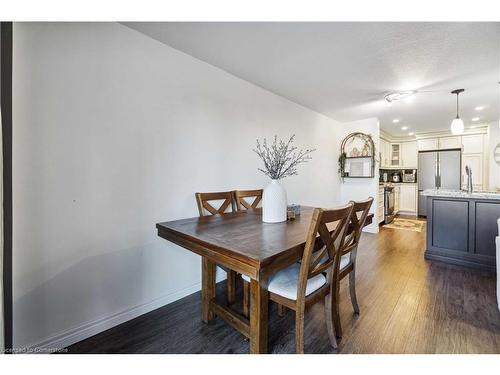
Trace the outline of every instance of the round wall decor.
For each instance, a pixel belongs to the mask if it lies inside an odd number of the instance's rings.
[[[494,152],[494,159],[497,164],[500,165],[500,143],[495,147]]]

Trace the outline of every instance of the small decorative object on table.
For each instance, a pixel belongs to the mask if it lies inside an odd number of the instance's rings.
[[[287,207],[287,216],[289,220],[293,220],[297,217],[296,216],[300,215],[300,205],[298,205],[292,204]]]
[[[316,150],[312,149],[300,150],[293,146],[295,135],[292,135],[287,142],[278,140],[276,135],[272,144],[268,145],[266,138],[261,143],[257,139],[257,147],[253,150],[262,160],[264,164],[264,169],[259,168],[260,171],[271,178],[271,182],[266,186],[263,193],[262,210],[262,221],[268,223],[283,222],[287,220],[287,199],[286,192],[280,183],[280,180],[288,176],[297,175],[297,165],[304,163],[311,159],[310,154]]]
[[[301,210],[301,206],[296,204],[292,204],[288,206],[288,210],[293,210],[295,214],[296,215],[300,215]]]

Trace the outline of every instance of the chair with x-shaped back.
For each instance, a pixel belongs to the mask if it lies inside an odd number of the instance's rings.
[[[325,301],[326,323],[331,344],[335,349],[337,345],[331,306],[328,302],[331,301],[330,295],[335,289],[334,268],[339,262],[347,229],[353,208],[353,203],[329,210],[317,208],[314,210],[312,219],[307,236],[301,263],[296,263],[272,275],[268,281],[268,291],[270,300],[295,311],[295,325],[296,349],[297,353],[304,353],[304,320],[306,308],[326,297]],[[248,276],[242,275],[243,279],[249,280]]]
[[[235,212],[235,207],[233,199],[233,195],[231,191],[226,192],[221,192],[199,193],[195,194],[196,199],[200,216],[207,216],[227,213],[227,212]],[[217,209],[215,208],[213,202],[218,202],[222,201]]]
[[[334,277],[335,281],[333,291],[331,295],[330,307],[332,310],[333,322],[335,326],[336,338],[342,338],[342,332],[339,311],[339,299],[340,281],[349,274],[349,285],[351,301],[355,314],[359,314],[360,312],[355,289],[355,276],[357,251],[363,228],[373,201],[373,197],[370,197],[363,201],[351,201],[353,208],[351,216],[351,221],[352,231],[345,238],[340,258],[338,264],[334,269]]]
[[[229,191],[225,192],[196,193],[195,195],[200,216],[223,215],[226,213],[231,213],[235,212],[235,206],[233,198],[233,191]],[[236,274],[233,270],[225,269],[227,273],[227,299],[228,305],[234,304],[236,297]],[[214,202],[221,202],[219,207],[217,209]]]
[[[236,206],[237,211],[243,211],[241,210],[252,209],[257,208],[262,199],[263,191],[261,188],[256,190],[240,190],[234,191],[234,198]],[[253,198],[253,202],[252,200],[250,204],[247,198]]]

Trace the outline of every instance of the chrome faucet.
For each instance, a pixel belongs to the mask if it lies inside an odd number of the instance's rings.
[[[472,177],[472,169],[469,167],[471,166],[466,166],[465,168],[467,176],[467,191],[468,193],[472,193],[473,192]]]

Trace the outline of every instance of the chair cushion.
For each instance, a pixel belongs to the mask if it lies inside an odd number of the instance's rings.
[[[300,264],[296,263],[278,272],[269,279],[268,291],[292,300],[296,300],[297,296],[297,290],[300,271]],[[306,288],[306,296],[321,288],[322,286],[326,284],[326,279],[323,274],[319,274],[308,280]],[[250,278],[243,274],[242,277],[245,281],[249,282]]]

